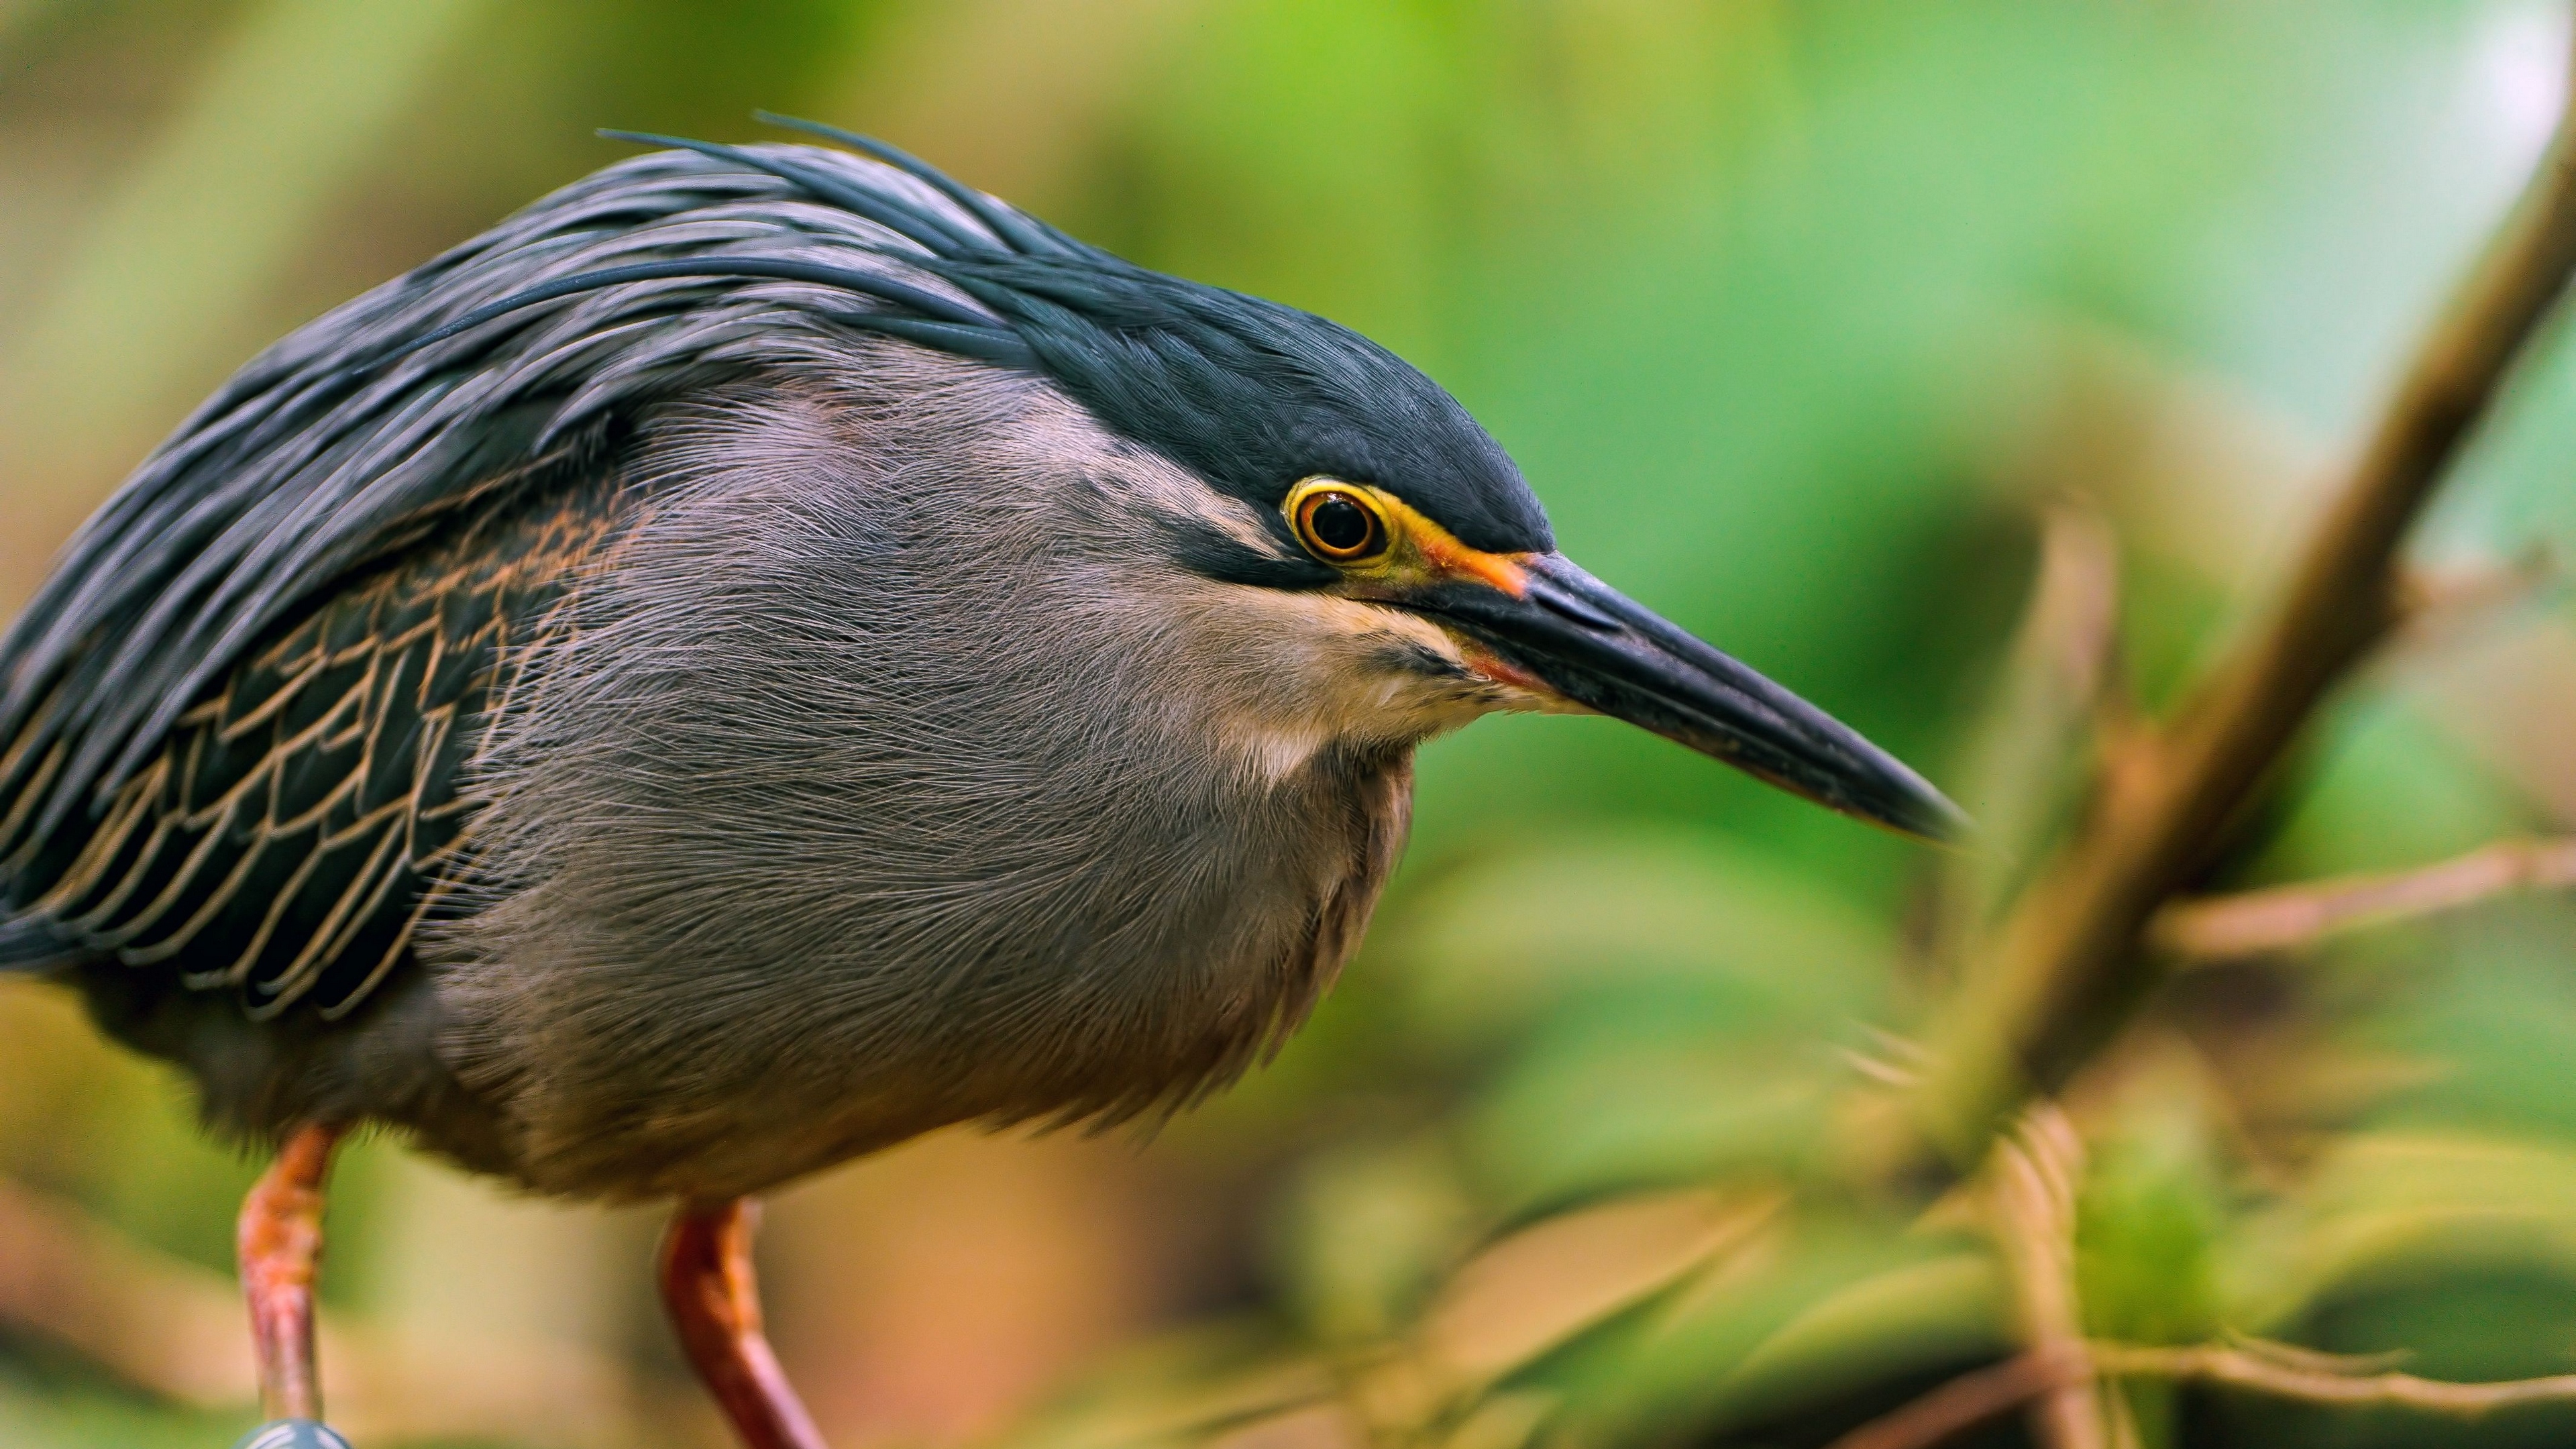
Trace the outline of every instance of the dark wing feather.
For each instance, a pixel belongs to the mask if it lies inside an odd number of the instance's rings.
[[[29,920],[0,921],[0,972],[44,972],[68,963],[82,953],[39,921]]]
[[[512,661],[539,636],[557,601],[619,531],[620,501],[612,486],[580,481],[578,464],[536,473],[482,509],[453,517],[394,559],[356,574],[260,642],[213,693],[185,713],[99,816],[81,812],[4,863],[27,920],[42,923],[56,950],[174,970],[186,987],[234,991],[255,1020],[307,1003],[327,1019],[346,1013],[407,956],[414,927],[439,905],[469,842],[475,799],[462,787],[465,764]]]
[[[72,951],[176,968],[192,986],[238,990],[255,1013],[349,1009],[406,950],[412,924],[435,904],[473,809],[457,782],[476,720],[510,647],[576,562],[565,520],[613,514],[613,498],[566,515],[528,490],[577,454],[596,468],[626,422],[655,401],[765,370],[792,370],[818,356],[817,334],[928,329],[1009,362],[1007,328],[978,300],[913,264],[935,247],[1009,248],[980,215],[903,170],[812,147],[759,147],[715,156],[663,152],[616,165],[542,201],[472,242],[298,330],[248,365],[177,431],[82,529],[0,644],[0,966]]]

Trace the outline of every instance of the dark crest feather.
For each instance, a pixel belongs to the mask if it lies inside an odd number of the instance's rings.
[[[1099,251],[1076,241],[1043,222],[992,201],[908,153],[876,139],[828,124],[756,110],[753,118],[764,125],[798,131],[853,148],[922,181],[977,218],[1019,252],[1035,255],[1087,255]]]
[[[832,204],[878,223],[935,251],[952,251],[972,248],[977,242],[967,233],[926,212],[901,206],[815,167],[777,156],[762,156],[730,145],[606,128],[598,133],[604,138],[681,149],[766,172],[793,183]]]
[[[0,641],[0,861],[80,807],[106,801],[188,706],[265,632],[400,536],[407,520],[454,505],[494,476],[580,437],[607,437],[617,415],[758,366],[761,345],[807,327],[871,333],[1050,377],[1116,431],[1194,469],[1221,490],[1269,509],[1299,477],[1321,472],[1388,484],[1475,546],[1508,551],[1551,547],[1545,517],[1501,450],[1429,379],[1359,335],[1295,309],[1148,271],[1084,244],[881,143],[815,123],[764,117],[876,158],[800,146],[737,147],[622,132],[607,135],[677,148],[621,162],[548,197],[464,245],[302,327],[246,366],[177,430],[70,542],[48,580]]]
[[[1006,330],[988,325],[990,315],[959,305],[938,294],[887,274],[790,261],[761,259],[715,260],[646,263],[581,273],[529,289],[480,308],[429,333],[384,361],[425,349],[530,305],[625,283],[646,280],[755,278],[800,281],[859,293],[925,315],[932,324],[946,324],[949,334],[986,333],[992,340],[979,345],[1006,352],[1013,336]],[[900,318],[854,317],[854,324],[885,331]],[[1023,346],[1015,351],[1021,367],[1029,365],[1029,355]]]

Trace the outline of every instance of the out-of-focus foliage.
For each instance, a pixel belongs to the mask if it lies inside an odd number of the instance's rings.
[[[2041,508],[2074,499],[2118,541],[2117,695],[2161,708],[2260,599],[2410,344],[2537,154],[2559,101],[2567,21],[2543,3],[1889,5],[1858,0],[779,0],[775,3],[13,0],[0,26],[0,600],[23,598],[57,542],[192,401],[276,333],[618,154],[597,124],[744,139],[755,105],[867,128],[1146,263],[1315,308],[1384,339],[1455,389],[1523,463],[1577,558],[2018,821],[2031,835],[1984,842],[1987,886],[1947,896],[1926,856],[1604,720],[1495,719],[1423,752],[1414,851],[1340,991],[1280,1061],[1146,1150],[937,1146],[783,1204],[769,1266],[790,1358],[842,1442],[907,1433],[1043,1446],[1814,1444],[2017,1347],[2028,1328],[1974,1185],[1931,1205],[1854,1183],[1853,1124],[1958,966],[1924,947],[1941,912],[2008,888],[2047,844],[2063,761],[1978,744],[2008,694]],[[2535,896],[2184,975],[2068,1098],[2084,1144],[2069,1271],[2086,1333],[2143,1345],[2253,1335],[2465,1379],[2576,1371],[2576,905]],[[2552,584],[2400,644],[2337,701],[2258,833],[2210,889],[2420,863],[2511,833],[2576,828],[2576,619]],[[333,1303],[403,1341],[573,1344],[623,1385],[616,1442],[711,1443],[646,1309],[640,1219],[506,1209],[373,1143],[344,1166],[333,1218]],[[0,1173],[74,1203],[183,1285],[224,1267],[231,1207],[252,1168],[194,1136],[172,1084],[95,1046],[63,1001],[0,981]],[[2548,345],[2426,530],[2424,564],[2460,572],[2576,543],[2576,356]],[[0,1270],[0,1443],[217,1445],[248,1411],[177,1408],[12,1313]],[[2423,1443],[2429,1421],[2138,1382],[2125,1399],[2144,1444]],[[375,1442],[580,1443],[577,1429],[386,1412]],[[2439,1430],[2457,1445],[2564,1443],[2576,1413],[2531,1408]]]

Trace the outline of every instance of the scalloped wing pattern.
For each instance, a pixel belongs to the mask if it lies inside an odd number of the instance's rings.
[[[467,768],[513,663],[542,634],[558,600],[611,533],[610,509],[586,497],[498,508],[449,526],[387,565],[361,574],[275,634],[182,716],[162,747],[95,818],[80,814],[0,864],[19,894],[22,911],[87,953],[176,971],[190,989],[234,991],[253,1020],[273,1018],[302,1003],[329,1020],[347,1014],[408,959],[415,930],[459,884],[479,804]]]

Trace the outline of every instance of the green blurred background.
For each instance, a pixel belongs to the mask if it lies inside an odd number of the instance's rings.
[[[259,345],[629,149],[591,135],[602,124],[742,141],[759,106],[867,129],[1142,263],[1307,306],[1378,337],[1452,388],[1518,458],[1584,562],[1994,808],[2017,761],[1979,754],[2035,571],[2043,509],[2080,504],[2118,537],[2121,688],[2157,706],[2261,598],[2422,328],[2539,155],[2562,98],[2566,13],[2529,2],[1734,3],[1720,0],[547,0],[0,0],[0,612],[141,454]],[[1945,971],[1916,947],[1934,886],[1923,855],[1607,721],[1495,719],[1424,751],[1412,853],[1342,990],[1278,1064],[1154,1139],[939,1137],[783,1194],[762,1243],[777,1339],[835,1443],[1180,1444],[1812,1444],[2012,1345],[2015,1317],[1979,1234],[1813,1183],[1854,1085],[1893,1059]],[[2168,1343],[2250,1332],[2468,1378],[2576,1371],[2576,912],[2543,894],[2186,976],[2085,1086],[2077,1275],[2092,1332]],[[0,980],[0,1444],[220,1446],[249,1423],[247,1362],[225,1283],[231,1215],[255,1165],[197,1135],[178,1084],[97,1044],[59,993]],[[346,1159],[330,1225],[335,1409],[366,1448],[720,1443],[650,1311],[651,1217],[520,1203],[379,1141]],[[2427,862],[2508,834],[2576,828],[2576,614],[2547,580],[2380,660],[2340,700],[2227,886]],[[2576,544],[2576,368],[2552,337],[2418,543],[2425,567],[2472,575]],[[2428,1420],[2142,1390],[2126,1409],[2147,1443],[2421,1443]],[[2565,1443],[2572,1420],[2539,1410],[2439,1431],[2454,1443]],[[1478,1248],[1533,1223],[1517,1259]]]

